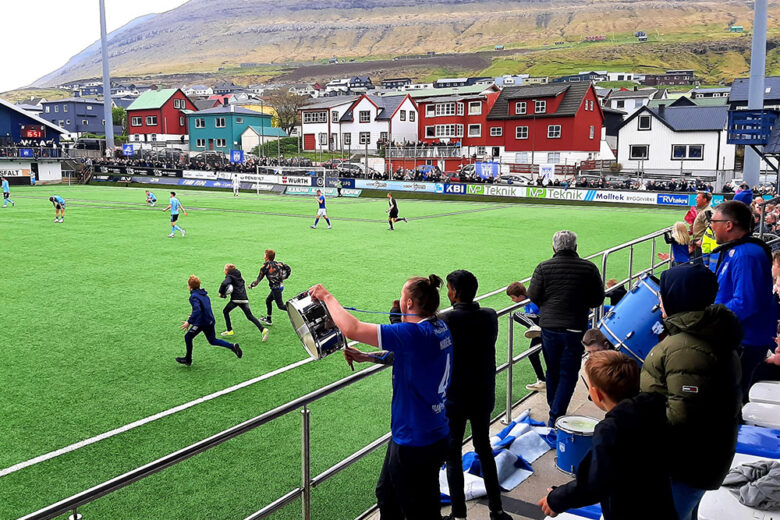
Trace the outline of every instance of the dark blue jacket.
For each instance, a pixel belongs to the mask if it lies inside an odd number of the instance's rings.
[[[735,194],[733,200],[737,200],[742,202],[749,206],[753,200],[753,192],[751,189],[747,189]]]
[[[747,236],[718,247],[714,252],[720,253],[719,262],[716,271],[719,287],[715,303],[724,305],[736,314],[744,329],[743,344],[749,346],[771,346],[776,333],[776,313],[772,292],[772,279],[771,270],[772,260],[771,251],[762,241]]]
[[[190,316],[187,320],[191,325],[201,327],[214,324],[215,322],[214,316],[211,307],[211,303],[206,291],[203,289],[198,289],[191,291],[189,301],[192,307],[192,311]]]

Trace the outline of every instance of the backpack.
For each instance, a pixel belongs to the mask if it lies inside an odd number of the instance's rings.
[[[279,268],[281,272],[283,280],[284,279],[286,279],[290,277],[291,273],[291,268],[289,265],[279,262]]]

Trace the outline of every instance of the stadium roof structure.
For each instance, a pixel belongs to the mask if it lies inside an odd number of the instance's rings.
[[[160,90],[149,90],[141,94],[126,110],[138,110],[159,109],[180,89],[162,89]]]
[[[511,87],[504,88],[487,116],[487,120],[524,119],[569,116],[575,115],[588,91],[592,86],[590,82],[580,83],[560,83],[544,85],[534,85]],[[509,114],[509,102],[521,99],[531,99],[556,97],[560,95],[564,96],[556,111],[542,114],[533,113],[522,115]]]
[[[623,127],[641,114],[648,113],[675,132],[698,131],[717,131],[726,129],[729,108],[725,106],[712,107],[696,106],[663,106],[653,109],[644,106],[622,123],[619,128]]]
[[[26,111],[15,105],[1,98],[0,99],[0,106],[3,106],[13,111],[21,114],[39,123],[48,127],[61,134],[68,133],[68,130],[64,129],[59,126],[54,124],[51,122],[46,120],[31,112]]]

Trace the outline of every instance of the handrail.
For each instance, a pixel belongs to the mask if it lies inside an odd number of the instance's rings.
[[[327,480],[387,443],[391,434],[386,434],[312,478],[309,474],[308,445],[309,434],[308,407],[312,403],[388,368],[388,365],[373,365],[277,407],[262,414],[170,454],[22,517],[20,520],[46,520],[71,512],[78,519],[77,508],[99,498],[221,444],[299,409],[303,411],[303,481],[301,486],[292,490],[247,518],[253,520],[263,518],[284,507],[300,497],[304,500],[303,515],[306,520],[310,517],[310,490]],[[507,385],[507,404],[504,421],[511,422],[513,389],[512,366],[539,351],[541,347],[527,350],[516,356],[513,352],[513,325],[512,312],[527,304],[527,299],[497,311],[497,317],[508,316],[508,352],[507,361],[496,368],[496,375],[508,370]],[[603,277],[609,255],[627,248],[631,248],[649,240],[653,241],[653,256],[655,252],[655,238],[661,236],[668,228],[664,229],[585,257],[589,260],[602,255]],[[503,293],[506,286],[474,298],[478,301]],[[651,272],[669,261],[656,264],[653,258],[649,267],[639,272]],[[630,261],[628,282],[641,275],[633,272],[633,261]],[[594,322],[603,311],[603,307],[594,311]],[[447,312],[453,308],[449,307],[441,312]],[[350,347],[359,342],[349,342]]]

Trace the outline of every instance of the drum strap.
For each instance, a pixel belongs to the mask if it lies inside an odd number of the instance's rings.
[[[417,316],[417,314],[401,313],[387,312],[381,311],[377,311],[361,310],[354,307],[344,307],[344,309],[356,312],[367,313],[382,314],[400,316]]]

